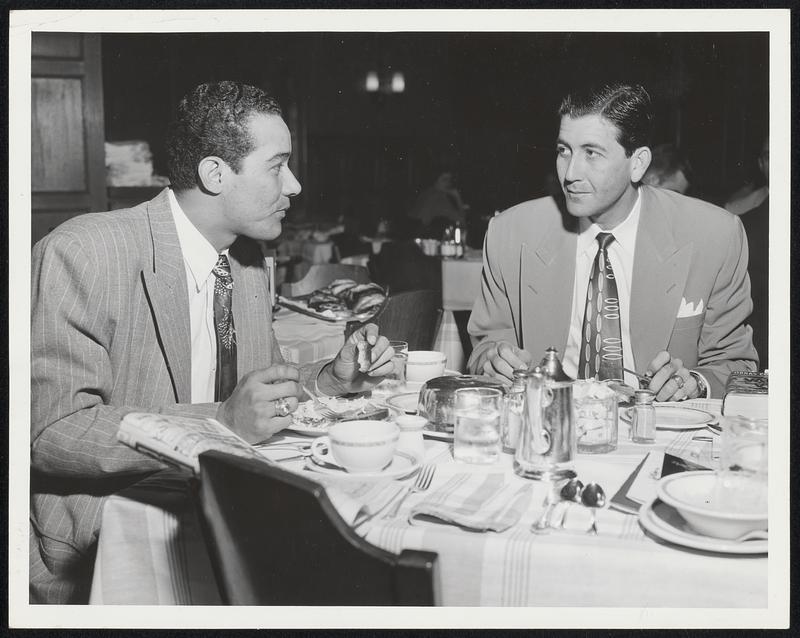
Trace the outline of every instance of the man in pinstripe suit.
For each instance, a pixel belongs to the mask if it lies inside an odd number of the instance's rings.
[[[249,442],[262,441],[289,424],[304,384],[327,394],[366,390],[392,369],[392,350],[371,324],[354,333],[334,360],[297,369],[283,363],[271,326],[271,305],[263,258],[257,241],[277,238],[292,196],[300,192],[300,185],[287,166],[292,140],[275,101],[259,89],[230,81],[200,85],[183,99],[168,141],[171,186],[152,200],[130,209],[79,216],[61,225],[34,247],[32,259],[32,362],[30,602],[35,603],[86,603],[104,497],[166,467],[117,442],[116,435],[121,418],[133,410],[216,417]],[[233,282],[232,299],[236,346],[236,384],[229,396],[219,402],[214,395],[217,353],[214,317],[214,269],[221,255],[227,257]],[[372,364],[366,374],[358,371],[356,343],[365,340],[372,344]]]

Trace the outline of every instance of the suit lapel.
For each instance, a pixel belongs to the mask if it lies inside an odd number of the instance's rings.
[[[522,244],[520,270],[521,292],[521,326],[527,326],[521,345],[536,357],[538,353],[543,354],[548,347],[554,346],[563,353],[567,343],[571,315],[577,235],[564,229],[561,225],[557,225],[536,245]]]
[[[630,328],[633,353],[637,369],[641,372],[658,352],[667,348],[680,304],[691,262],[692,244],[677,245],[668,214],[656,206],[648,187],[642,187],[642,199],[641,216],[637,233],[630,304]]]
[[[191,352],[188,297],[185,267],[166,189],[147,204],[153,252],[152,267],[143,269],[142,274],[145,288],[151,305],[160,342],[171,378],[177,403],[191,403]]]
[[[253,370],[266,367],[269,362],[263,358],[268,355],[271,342],[270,322],[271,318],[271,307],[266,274],[263,262],[263,254],[256,242],[242,238],[232,246],[230,252],[231,270],[234,283],[232,305],[237,341],[237,365],[239,379],[244,374]]]

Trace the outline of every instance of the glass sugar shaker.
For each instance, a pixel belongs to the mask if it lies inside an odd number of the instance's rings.
[[[502,426],[502,442],[505,448],[513,452],[516,448],[519,437],[520,429],[524,411],[527,382],[529,374],[527,370],[522,369],[514,371],[512,385],[508,391],[504,400],[504,412]]]
[[[632,412],[630,431],[630,437],[633,442],[650,444],[655,443],[656,427],[656,413],[653,403],[655,396],[654,392],[645,389],[635,390],[635,401]]]
[[[423,427],[427,422],[427,418],[417,415],[399,415],[395,421],[400,429],[400,433],[397,444],[397,449],[413,456],[420,462],[424,461],[425,451],[423,435]]]

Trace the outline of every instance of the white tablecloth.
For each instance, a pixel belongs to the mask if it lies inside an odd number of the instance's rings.
[[[635,517],[606,508],[598,512],[599,534],[571,533],[531,534],[530,525],[540,515],[548,484],[536,483],[531,504],[518,524],[501,533],[477,533],[438,523],[409,524],[403,515],[425,495],[412,494],[400,509],[401,517],[388,520],[374,519],[357,528],[372,543],[395,552],[407,547],[438,552],[444,606],[505,606],[758,608],[767,606],[767,556],[733,556],[694,551],[658,541],[643,532]],[[167,505],[147,504],[140,499],[120,495],[109,498],[105,506],[91,598],[92,603],[119,604],[214,604],[218,601],[208,560],[191,507],[176,501]],[[657,445],[643,446],[627,442],[627,426],[621,422],[619,449],[607,455],[578,455],[575,466],[581,480],[601,483],[610,497],[649,450],[665,449],[676,433],[659,432]],[[470,466],[453,461],[449,443],[427,440],[426,459],[438,465],[431,490],[458,472],[502,472],[508,482],[524,482],[511,471],[511,456],[505,455],[493,466]],[[289,461],[281,465],[313,477],[314,473],[303,469],[302,461]]]

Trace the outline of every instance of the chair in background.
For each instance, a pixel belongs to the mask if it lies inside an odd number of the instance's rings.
[[[281,288],[281,295],[288,297],[294,297],[310,293],[326,286],[336,279],[351,279],[359,283],[366,283],[370,282],[369,270],[362,266],[343,264],[313,264],[303,278],[296,282],[290,283],[282,283]]]
[[[441,260],[436,257],[425,255],[417,244],[412,240],[385,243],[378,254],[373,254],[370,259],[369,267],[372,280],[395,292],[427,289],[441,291],[442,287]]]
[[[268,464],[211,450],[200,456],[200,482],[195,491],[206,540],[224,603],[234,605],[401,605],[425,606],[439,603],[437,553],[407,550],[396,555],[371,545],[355,533],[341,518],[330,501],[323,486],[307,478]]]
[[[391,340],[402,340],[407,342],[410,350],[432,350],[442,314],[440,292],[433,290],[413,290],[390,295],[380,310],[369,322],[377,325],[381,334]],[[350,322],[346,330],[347,337],[362,324]]]

